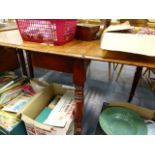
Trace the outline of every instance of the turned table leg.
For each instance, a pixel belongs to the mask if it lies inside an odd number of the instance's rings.
[[[139,81],[141,77],[143,67],[137,67],[136,70],[133,81],[132,86],[129,97],[128,102],[132,102],[131,101],[135,93],[135,91],[137,87]]]
[[[76,59],[74,62],[73,71],[73,79],[75,86],[75,99],[76,103],[75,120],[75,125],[76,129],[75,133],[77,134],[81,134],[82,126],[83,111],[84,105],[84,89],[85,75],[86,73],[85,68],[85,64],[84,60],[80,59]]]

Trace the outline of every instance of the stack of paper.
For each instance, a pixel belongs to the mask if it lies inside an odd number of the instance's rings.
[[[73,99],[74,101],[74,93],[71,91],[67,91],[62,97],[57,104],[53,110],[49,115],[48,117],[44,122],[45,124],[59,127],[64,127],[67,122],[68,118],[72,115],[68,112],[72,111],[71,109],[73,108],[74,104]]]
[[[0,110],[0,126],[6,130],[9,131],[11,131],[14,127],[19,121],[19,120],[18,116],[14,113],[7,112]]]

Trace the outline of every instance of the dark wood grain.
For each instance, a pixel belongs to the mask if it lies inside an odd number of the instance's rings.
[[[18,60],[16,53],[16,49],[4,47],[0,47],[0,72],[6,71],[13,70],[19,67]]]
[[[49,69],[50,69],[63,72],[72,73],[73,71],[74,58],[70,57],[61,56],[50,54],[37,53],[33,52],[32,54],[31,52],[32,58],[32,60],[33,66]]]
[[[84,100],[84,88],[85,78],[86,68],[86,64],[84,60],[80,59],[76,59],[74,62],[73,75],[73,79],[75,86],[75,96],[76,106],[75,119],[76,125],[75,123],[76,127],[76,134],[80,134],[81,133],[82,125],[83,112]]]

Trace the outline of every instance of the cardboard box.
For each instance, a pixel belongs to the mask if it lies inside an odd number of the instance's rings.
[[[155,35],[141,34],[131,33],[127,32],[119,32],[121,31],[123,30],[124,31],[125,29],[120,30],[124,27],[122,27],[119,29],[118,28],[119,31],[118,33],[117,30],[118,26],[117,28],[111,28],[106,30],[103,35],[101,41],[101,48],[106,50],[117,51],[131,53],[144,55],[149,56],[155,56]],[[132,29],[132,27],[130,28],[129,26],[125,28]]]
[[[39,93],[33,97],[22,113],[22,120],[24,121],[28,134],[35,135],[33,134],[46,135],[50,134],[55,135],[59,134],[62,135],[70,134],[74,134],[74,122],[73,111],[72,112],[72,116],[71,114],[67,121],[67,122],[64,127],[59,127],[43,124],[36,121],[35,120],[36,118],[45,107],[47,107],[51,100],[52,99],[57,95],[62,95],[70,88],[67,88],[62,85],[56,84],[52,84]],[[71,88],[70,91],[74,92],[73,88],[72,90]]]

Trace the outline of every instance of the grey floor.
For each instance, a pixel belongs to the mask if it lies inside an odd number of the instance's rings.
[[[135,71],[135,67],[129,66],[125,66],[118,81],[115,81],[115,78],[118,71],[118,69],[114,72],[112,76],[112,80],[109,81],[108,74],[108,63],[92,61],[90,67],[90,69],[88,73],[86,82],[85,87],[85,97],[84,110],[83,129],[82,133],[85,134],[94,134],[98,121],[98,117],[104,102],[119,101],[117,102],[127,101],[131,87],[132,82]],[[134,97],[131,103],[135,104],[152,109],[155,109],[155,93],[151,90],[146,81],[143,77],[139,83],[139,84]],[[50,83],[53,82],[61,83],[69,85],[73,85],[72,79],[72,75],[53,71],[46,70],[44,69],[36,68],[35,71],[35,77],[39,78],[46,81]]]

